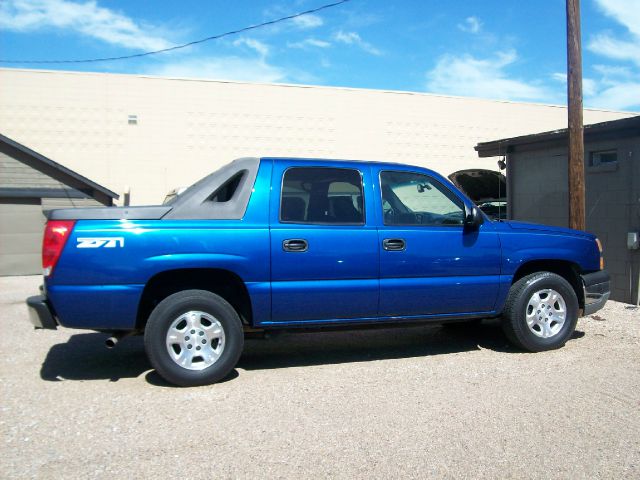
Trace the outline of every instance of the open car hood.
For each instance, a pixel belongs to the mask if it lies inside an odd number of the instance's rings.
[[[472,200],[477,203],[506,200],[506,177],[501,173],[496,171],[484,169],[470,169],[454,172],[447,177]]]

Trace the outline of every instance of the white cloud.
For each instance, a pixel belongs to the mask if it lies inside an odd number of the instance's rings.
[[[482,27],[482,23],[478,17],[471,16],[466,18],[464,22],[457,25],[459,29],[465,32],[472,33],[474,34],[479,33]]]
[[[612,61],[627,63],[626,65],[596,65],[592,68],[601,76],[595,82],[594,91],[589,95],[585,92],[585,105],[613,109],[640,109],[640,32],[640,0],[596,0],[597,5],[601,12],[623,26],[624,30],[617,30],[615,35],[610,32],[599,32],[591,37],[587,46],[589,50]]]
[[[602,33],[594,36],[588,44],[588,48],[595,53],[615,60],[630,61],[640,65],[640,36],[634,41],[628,41],[617,39],[606,33]]]
[[[243,58],[235,56],[227,56],[223,57],[212,57],[194,58],[187,60],[168,63],[146,70],[145,73],[155,75],[172,77],[193,78],[240,81],[261,82],[282,82],[288,80],[288,74],[281,68],[270,64],[263,58]]]
[[[312,14],[307,14],[302,16],[296,17],[291,20],[298,28],[305,29],[316,28],[323,25],[324,22],[320,16]]]
[[[345,32],[341,30],[333,35],[334,40],[338,42],[350,45],[354,45],[359,47],[366,52],[376,56],[383,55],[381,51],[369,43],[363,40],[358,33],[354,32]]]
[[[514,63],[518,59],[515,50],[505,52],[497,52],[493,58],[476,58],[469,55],[458,56],[452,55],[445,55],[439,58],[434,68],[427,73],[427,90],[431,92],[483,98],[510,100],[544,101],[549,99],[549,93],[541,87],[512,77],[507,71],[507,67]]]
[[[269,52],[269,46],[262,42],[258,40],[250,38],[241,37],[233,42],[233,46],[245,46],[250,48],[257,52],[261,57],[266,57]]]
[[[110,9],[98,6],[97,1],[77,2],[65,0],[3,0],[0,4],[0,28],[7,30],[19,32],[31,32],[49,28],[59,29],[65,31],[73,31],[111,44],[133,49],[150,50],[157,50],[172,46],[169,42],[160,36],[155,29],[141,24],[123,14]]]
[[[610,86],[623,82],[627,82],[633,80],[635,75],[631,68],[624,66],[614,65],[616,66],[596,64],[591,68],[600,75],[600,81],[603,85]]]
[[[635,82],[629,69],[618,67],[609,67],[602,65],[596,65],[592,68],[601,76],[598,78],[583,78],[583,88],[584,102],[587,107],[620,110],[631,109],[640,107],[640,83]],[[567,75],[564,73],[553,73],[552,78],[560,82],[566,87]]]
[[[594,65],[593,69],[601,76],[597,79],[595,91],[585,99],[585,105],[592,107],[622,110],[640,110],[640,82],[638,82],[639,73],[628,67],[605,65]]]
[[[596,3],[602,12],[624,26],[633,34],[638,37],[640,37],[640,0],[596,0]]]
[[[588,43],[588,49],[598,54],[615,60],[630,61],[640,66],[640,0],[596,0],[597,5],[602,12],[626,28],[627,32],[619,32],[615,37],[610,32],[599,33],[593,36]],[[626,38],[620,38],[621,34],[624,37],[626,33]]]
[[[286,45],[291,48],[302,48],[302,49],[315,47],[316,48],[327,48],[331,46],[331,43],[326,41],[320,40],[313,38],[307,38],[303,40],[298,42],[290,42]]]
[[[587,77],[583,78],[583,95],[588,97],[592,97],[597,94],[598,84],[597,80],[590,78],[585,78]]]
[[[594,79],[585,77],[582,80],[583,96],[592,96],[596,94],[598,87],[598,81]],[[559,82],[566,88],[567,84],[567,73],[553,73],[552,76],[553,79]]]
[[[630,82],[626,83],[619,83],[601,90],[596,96],[588,100],[588,105],[592,107],[619,110],[636,109],[640,109],[640,83],[636,82]]]

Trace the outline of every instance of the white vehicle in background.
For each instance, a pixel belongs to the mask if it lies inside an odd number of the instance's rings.
[[[163,204],[166,204],[170,202],[181,194],[185,191],[187,187],[178,187],[169,191],[165,197],[164,201],[163,199]]]

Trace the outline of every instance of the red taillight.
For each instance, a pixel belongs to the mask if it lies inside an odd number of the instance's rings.
[[[60,220],[53,220],[47,222],[44,233],[42,251],[42,263],[44,276],[48,276],[52,273],[67,240],[70,235],[76,221]]]

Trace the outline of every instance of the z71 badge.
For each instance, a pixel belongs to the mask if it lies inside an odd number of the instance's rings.
[[[120,248],[124,247],[124,237],[86,237],[84,238],[77,238],[77,248]]]

